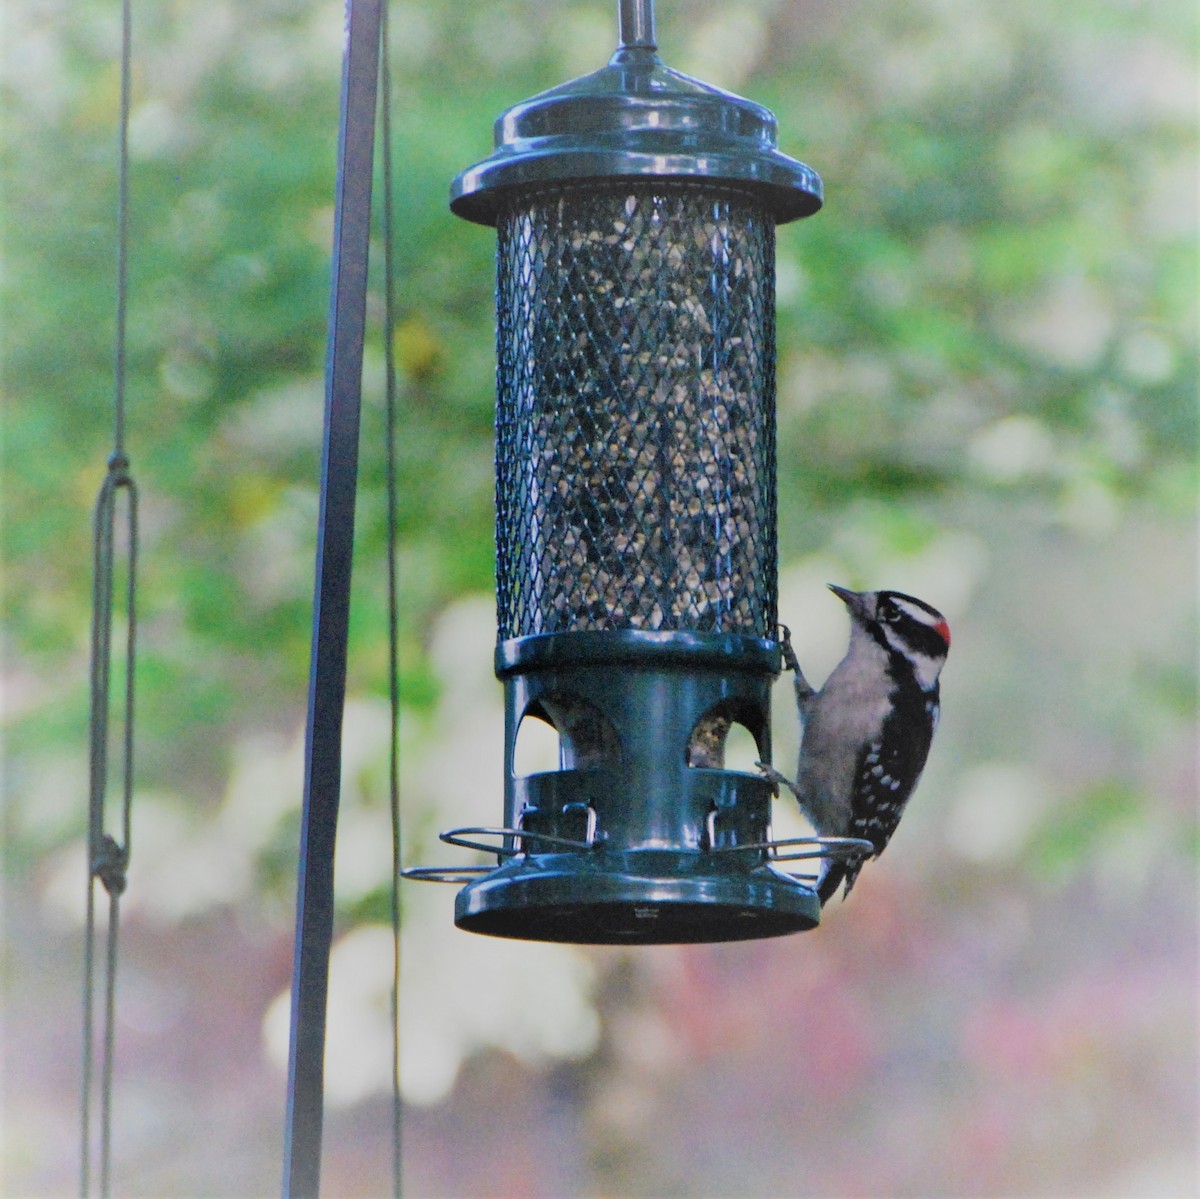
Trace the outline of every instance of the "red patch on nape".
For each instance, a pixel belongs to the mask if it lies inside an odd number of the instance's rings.
[[[943,637],[948,648],[951,642],[951,637],[948,625],[945,620],[940,620],[935,626],[936,631]]]

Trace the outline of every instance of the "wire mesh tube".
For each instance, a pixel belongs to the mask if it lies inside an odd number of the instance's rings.
[[[541,633],[613,629],[688,630],[772,637],[776,626],[774,383],[774,223],[754,196],[737,190],[659,180],[606,188],[568,186],[527,193],[505,207],[498,221],[497,603],[500,638]]]
[[[760,776],[724,770],[724,738],[733,722],[741,723],[769,759],[769,687],[778,668],[774,400],[774,217],[751,189],[695,180],[624,178],[603,184],[564,182],[513,191],[498,209],[497,668],[506,690],[505,820],[497,870],[469,883],[455,902],[458,926],[493,935],[615,943],[734,939],[790,932],[816,923],[811,891],[772,869],[768,857],[770,787]],[[515,740],[524,719],[546,720],[559,736],[559,769],[522,776],[515,768]],[[717,856],[710,849],[754,845],[748,854]]]

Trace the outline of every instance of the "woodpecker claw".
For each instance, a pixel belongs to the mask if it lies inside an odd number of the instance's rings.
[[[816,690],[808,683],[801,669],[791,642],[790,629],[785,624],[780,624],[781,642],[781,651],[785,668],[794,674],[793,683],[798,707],[802,709],[804,704],[816,694]]]
[[[781,650],[785,669],[799,673],[798,662],[791,641],[790,628],[785,624],[779,624]]]
[[[777,797],[780,793],[780,786],[786,786],[799,800],[800,796],[796,784],[787,778],[769,764],[757,760],[755,764],[765,777],[772,785],[772,793]]]

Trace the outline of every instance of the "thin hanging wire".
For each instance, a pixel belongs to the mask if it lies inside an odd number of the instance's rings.
[[[398,497],[396,435],[396,377],[394,355],[395,314],[393,197],[388,7],[386,0],[381,10],[380,117],[384,299],[386,488],[388,612],[388,671],[391,725],[389,787],[392,847],[391,912],[393,947],[393,971],[390,1008],[392,1032],[392,1179],[394,1199],[401,1199],[403,1189],[402,1132],[402,1101],[400,1087],[400,1049],[401,919],[399,885],[402,857],[399,770],[400,700],[397,541]]]
[[[104,989],[100,1083],[99,1186],[103,1199],[110,1195],[115,1000],[120,897],[125,889],[130,854],[134,744],[134,691],[136,648],[136,583],[138,540],[138,494],[125,451],[126,338],[128,235],[128,131],[130,110],[132,21],[130,0],[122,0],[118,145],[118,173],[113,447],[96,501],[94,516],[93,596],[90,677],[90,753],[81,1084],[81,1155],[80,1192],[84,1199],[91,1195],[92,1125],[95,1044],[96,882],[102,884],[109,897],[104,973]],[[125,493],[124,524],[125,581],[124,602],[124,684],[120,699],[121,742],[120,749],[121,841],[105,830],[104,811],[109,782],[110,717],[117,562],[118,499]]]

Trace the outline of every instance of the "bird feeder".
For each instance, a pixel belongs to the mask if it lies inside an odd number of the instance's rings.
[[[767,109],[667,68],[656,53],[651,4],[621,0],[619,47],[605,68],[515,105],[497,120],[494,153],[454,179],[450,208],[462,218],[497,228],[496,540],[498,641],[494,665],[505,691],[504,825],[452,831],[443,840],[497,854],[498,866],[410,872],[447,881],[473,876],[457,897],[454,921],[463,929],[507,937],[597,943],[696,942],[777,935],[814,927],[821,907],[811,886],[774,865],[783,858],[824,856],[828,845],[770,842],[771,783],[757,774],[725,769],[725,738],[734,723],[750,730],[762,761],[770,761],[770,687],[778,672],[775,402],[775,227],[818,211],[823,196],[817,173],[776,149],[776,119]],[[559,770],[520,775],[515,751],[524,721],[546,721],[559,735]]]

